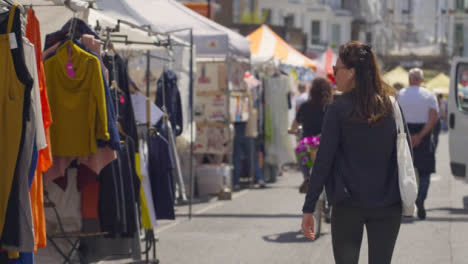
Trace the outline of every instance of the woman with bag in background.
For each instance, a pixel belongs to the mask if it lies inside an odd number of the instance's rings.
[[[318,77],[313,80],[309,94],[308,99],[305,103],[301,104],[297,112],[296,117],[288,133],[297,135],[299,126],[302,126],[301,138],[314,137],[319,137],[321,133],[322,125],[323,120],[327,106],[332,103],[333,97],[332,88],[330,82],[324,78]],[[305,193],[311,168],[299,160],[301,171],[302,171],[304,180],[299,189],[300,193]]]
[[[405,124],[402,130],[397,129],[399,120],[404,124],[404,120],[395,101],[393,89],[382,81],[374,53],[369,45],[358,42],[350,42],[341,46],[334,72],[338,88],[344,94],[328,106],[323,123],[320,145],[310,179],[303,209],[302,229],[305,236],[315,240],[313,214],[316,202],[325,186],[328,200],[333,206],[331,223],[334,258],[337,264],[358,264],[364,226],[368,237],[370,264],[390,264],[400,227],[403,207],[414,204],[413,198],[407,199],[408,192],[414,195],[416,185],[406,185],[407,182],[413,183],[414,174],[407,180],[401,181],[407,174],[401,173],[400,166],[411,162],[411,156],[409,152],[410,140],[406,135],[404,145],[399,139],[408,132]],[[400,143],[406,151],[404,155],[400,155]],[[404,192],[400,195],[401,187]]]

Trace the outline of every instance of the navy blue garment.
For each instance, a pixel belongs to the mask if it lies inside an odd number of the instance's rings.
[[[170,155],[168,141],[160,135],[151,135],[149,142],[149,154],[150,158],[149,167],[151,186],[155,209],[156,215],[158,220],[175,220],[174,205],[173,180],[172,171],[175,167]]]
[[[115,103],[116,113],[118,114],[117,119],[126,135],[130,137],[135,143],[135,147],[138,153],[138,138],[136,122],[135,120],[133,106],[131,101],[130,90],[129,86],[130,80],[126,63],[120,56],[117,55],[113,57],[109,56],[103,56],[103,61],[105,65],[109,72],[109,82],[116,80],[119,89],[117,91],[116,89],[112,90],[113,99]]]
[[[413,148],[414,158],[414,167],[423,172],[424,173],[434,173],[436,168],[435,155],[435,143],[433,140],[432,133],[428,133],[422,140],[421,144],[418,146]],[[408,126],[411,135],[416,135],[424,128],[425,124],[419,124],[409,123]]]
[[[171,71],[165,71],[160,78],[157,83],[157,91],[155,103],[159,108],[164,109],[163,106],[165,104],[167,113],[169,115],[169,119],[176,136],[179,136],[183,131],[183,120],[181,100],[180,93],[178,87],[177,81],[177,77],[175,73]],[[160,122],[159,125],[162,123],[164,122]]]
[[[5,264],[17,264],[16,259],[9,259],[8,257],[8,253],[5,251],[1,252],[0,253],[0,263]]]
[[[61,29],[55,32],[46,35],[45,43],[44,46],[44,50],[46,50],[57,43],[61,42],[65,40],[69,39],[68,33],[69,33],[72,21],[75,25],[73,30],[74,34],[73,38],[76,39],[80,38],[84,34],[88,34],[93,35],[95,39],[101,40],[98,34],[88,26],[88,24],[82,20],[77,18],[72,18],[64,25],[63,25]]]
[[[99,140],[97,141],[99,147],[103,147],[107,145],[111,147],[112,149],[116,150],[120,150],[120,138],[117,126],[116,115],[115,109],[113,101],[108,82],[106,82],[105,78],[104,69],[101,69],[101,74],[103,79],[103,83],[105,94],[106,105],[107,123],[108,132],[110,137],[109,141],[105,141]],[[78,40],[74,40],[75,44],[88,53],[98,58],[100,57],[95,53],[91,51]],[[56,52],[52,52],[45,58],[45,62],[47,60],[56,54]]]
[[[140,181],[136,172],[135,165],[135,145],[131,138],[127,137],[121,147],[121,149],[118,153],[118,158],[102,170],[99,176],[100,183],[99,198],[99,218],[102,232],[108,232],[111,238],[118,234],[125,237],[131,237],[138,231],[137,214],[136,208],[139,208],[139,199]]]
[[[29,252],[27,253],[20,252],[20,258],[16,260],[17,261],[12,263],[19,264],[34,264],[34,254]]]

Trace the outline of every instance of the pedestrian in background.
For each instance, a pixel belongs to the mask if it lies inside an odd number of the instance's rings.
[[[308,100],[300,106],[297,112],[296,117],[289,131],[292,134],[297,134],[299,125],[302,125],[303,132],[302,133],[301,138],[311,137],[315,137],[321,134],[323,118],[324,118],[326,107],[332,102],[333,98],[332,88],[330,83],[326,78],[317,77],[312,81],[312,85],[308,96]],[[299,164],[304,177],[304,181],[299,188],[301,193],[305,193],[307,181],[310,173],[310,168],[305,164]]]
[[[393,87],[397,92],[404,88],[404,85],[402,83],[398,82],[397,82],[393,84]]]
[[[424,75],[422,70],[418,68],[414,68],[409,71],[409,78],[410,86],[404,89],[399,92],[398,100],[405,116],[411,136],[414,155],[414,164],[419,180],[418,198],[416,202],[418,217],[422,220],[426,218],[426,213],[424,203],[427,197],[430,183],[430,175],[435,172],[435,147],[433,135],[433,130],[437,124],[439,119],[439,106],[435,94],[421,86],[424,80]]]
[[[306,86],[303,84],[299,84],[298,88],[299,94],[296,96],[294,101],[295,101],[296,112],[297,112],[302,104],[306,102],[309,98],[309,96],[307,92]]]
[[[402,206],[399,188],[398,167],[396,153],[396,141],[397,133],[391,98],[394,94],[394,89],[382,81],[375,56],[370,46],[359,42],[350,42],[341,46],[334,72],[338,88],[343,94],[328,107],[324,119],[319,149],[311,176],[303,209],[302,229],[305,236],[311,239],[315,239],[314,229],[315,223],[313,215],[316,203],[325,185],[328,201],[333,205],[331,225],[333,252],[336,264],[358,264],[364,226],[367,232],[369,248],[369,264],[390,264],[401,223]]]

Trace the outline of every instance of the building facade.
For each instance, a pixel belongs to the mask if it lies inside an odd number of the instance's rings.
[[[260,0],[259,7],[260,12],[265,19],[265,24],[280,26],[301,28],[307,36],[307,43],[306,47],[312,57],[314,57],[314,53],[322,51],[329,47],[336,48],[343,43],[351,40],[351,23],[353,19],[351,12],[343,8],[340,1],[334,1],[336,5],[332,6],[326,1],[314,0],[285,0],[281,1],[273,0]]]
[[[449,14],[448,19],[448,36],[447,47],[449,55],[457,56],[461,56],[468,57],[468,35],[466,32],[468,29],[468,1],[458,0],[449,0],[448,3]]]

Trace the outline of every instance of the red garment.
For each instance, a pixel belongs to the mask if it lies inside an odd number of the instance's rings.
[[[31,187],[30,194],[35,236],[35,251],[39,248],[46,247],[46,233],[43,200],[43,179],[42,173],[49,169],[52,164],[52,157],[50,145],[49,126],[51,125],[52,121],[47,95],[47,90],[45,82],[45,75],[42,60],[43,60],[41,48],[42,47],[41,43],[40,24],[33,10],[29,8],[27,15],[26,36],[35,47],[36,59],[38,74],[38,80],[39,86],[42,112],[43,116],[42,119],[46,135],[47,147],[39,151],[38,163],[34,179]]]
[[[98,175],[85,165],[80,165],[78,169],[77,187],[81,194],[81,205],[82,217],[85,219],[98,219],[99,217],[98,209],[99,203],[99,183],[97,180]]]

